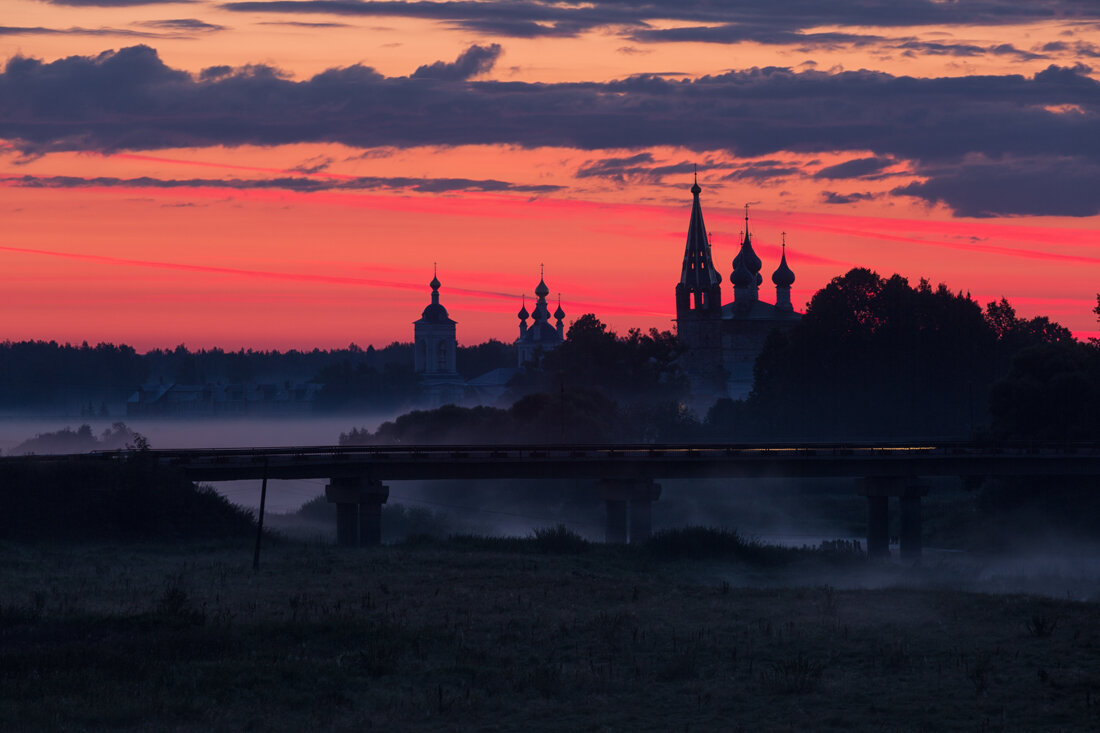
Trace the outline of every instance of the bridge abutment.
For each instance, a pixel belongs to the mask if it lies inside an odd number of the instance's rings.
[[[649,539],[652,534],[652,503],[660,498],[661,486],[650,479],[602,479],[600,483],[600,490],[606,506],[606,542],[610,544],[640,543]]]
[[[377,546],[381,544],[381,506],[388,500],[389,488],[378,481],[360,477],[338,477],[330,480],[326,487],[326,497],[329,502],[336,504],[337,514],[337,545],[343,547],[356,547]]]
[[[928,493],[927,485],[915,477],[897,476],[860,478],[856,480],[857,490],[868,499],[867,536],[867,556],[872,559],[889,557],[889,497],[898,497],[900,506],[900,554],[903,559],[919,560],[922,553],[922,525],[921,498]]]

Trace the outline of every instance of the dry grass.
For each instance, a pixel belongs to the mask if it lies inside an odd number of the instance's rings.
[[[251,573],[249,546],[124,547],[0,545],[0,729],[236,729],[559,730],[1095,730],[1100,724],[1100,633],[1096,606],[1021,596],[989,596],[941,590],[842,591],[830,588],[740,589],[722,581],[722,564],[700,569],[697,560],[655,563],[629,548],[591,546],[572,554],[502,552],[499,548],[443,543],[346,552],[327,547],[280,543],[266,548],[261,572]]]

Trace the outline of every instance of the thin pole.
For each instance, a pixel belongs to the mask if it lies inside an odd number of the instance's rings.
[[[268,460],[265,456],[264,464],[264,468],[261,491],[261,498],[258,517],[257,532],[254,552],[253,567],[254,571],[259,569],[259,564],[263,526],[266,498],[268,475]]]

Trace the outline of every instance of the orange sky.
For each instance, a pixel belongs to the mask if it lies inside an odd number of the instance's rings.
[[[126,342],[137,347],[313,348],[409,341],[437,261],[443,303],[457,322],[460,343],[515,338],[520,295],[533,292],[541,263],[570,320],[591,311],[617,329],[670,327],[690,204],[691,164],[699,163],[702,200],[716,264],[727,283],[747,203],[766,280],[777,264],[781,232],[786,232],[797,308],[830,279],[857,265],[968,291],[981,303],[1007,296],[1022,315],[1049,315],[1082,336],[1096,335],[1095,300],[1100,284],[1099,209],[1087,193],[1073,211],[1044,203],[997,202],[989,215],[967,216],[967,207],[990,205],[952,187],[956,171],[985,177],[1036,170],[1036,198],[1052,162],[1080,172],[1085,190],[1095,165],[1091,152],[1040,148],[1008,132],[996,154],[981,146],[999,131],[978,125],[942,156],[879,130],[858,143],[876,108],[859,90],[824,107],[790,107],[839,141],[770,143],[764,131],[731,125],[729,146],[676,135],[693,124],[642,104],[635,117],[592,117],[596,143],[554,140],[565,123],[532,121],[489,142],[474,142],[478,125],[449,134],[450,116],[428,96],[409,103],[417,137],[393,129],[390,143],[355,144],[353,131],[316,135],[304,125],[297,140],[244,142],[207,133],[201,109],[146,113],[180,84],[166,74],[163,87],[148,88],[102,119],[89,120],[131,88],[92,85],[85,108],[69,111],[54,95],[23,106],[27,91],[0,91],[0,241],[3,338]],[[797,32],[878,39],[819,42],[654,40],[649,31],[719,27],[720,21],[654,17],[643,32],[613,22],[578,32],[533,38],[450,20],[241,10],[211,2],[75,8],[32,0],[8,0],[0,56],[58,60],[146,43],[167,69],[198,75],[204,67],[267,64],[289,81],[304,82],[327,69],[367,65],[385,78],[404,77],[438,60],[451,65],[474,44],[501,46],[478,72],[432,87],[441,103],[481,82],[517,82],[530,95],[589,93],[587,82],[599,90],[585,105],[635,95],[632,75],[676,73],[660,78],[689,80],[764,67],[789,67],[805,85],[838,83],[844,70],[868,69],[890,77],[939,78],[935,92],[953,94],[946,77],[974,86],[965,95],[982,99],[993,78],[1040,79],[1051,64],[1069,68],[1100,53],[1100,32],[1083,18],[972,24],[805,23]],[[1096,116],[1093,71],[1078,67],[1075,80],[1025,107],[1055,127]],[[917,197],[898,190],[929,181],[948,193]],[[116,123],[122,143],[96,137]],[[662,144],[631,144],[640,131]],[[130,130],[154,130],[134,142]],[[770,87],[756,101],[773,104]],[[914,108],[934,119],[940,109]],[[853,160],[867,167],[835,168]]]

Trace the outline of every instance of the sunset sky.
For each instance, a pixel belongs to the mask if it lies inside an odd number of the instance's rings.
[[[1006,296],[1022,316],[1048,315],[1083,337],[1098,335],[1093,309],[1100,283],[1100,3],[1075,0],[793,0],[505,1],[213,0],[0,0],[0,327],[0,338],[127,343],[137,347],[322,348],[410,341],[437,262],[442,295],[463,344],[516,337],[521,294],[531,296],[544,263],[547,283],[571,319],[591,311],[615,328],[671,328],[695,165],[725,299],[746,203],[765,275],[764,300],[785,231],[797,309],[831,279],[858,265],[968,292],[982,304]]]

